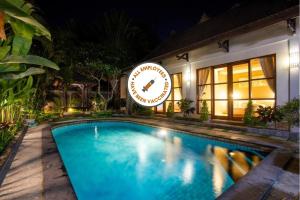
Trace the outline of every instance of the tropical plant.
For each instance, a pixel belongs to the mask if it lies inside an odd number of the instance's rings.
[[[191,105],[193,102],[192,100],[185,98],[186,99],[182,99],[179,101],[177,103],[183,113],[184,118],[185,117],[187,117],[192,113],[194,113],[195,109],[194,107],[191,107]]]
[[[0,79],[19,79],[28,76],[32,75],[41,74],[45,72],[44,68],[38,67],[33,67],[30,65],[37,66],[42,66],[47,67],[58,70],[58,66],[53,62],[41,57],[33,55],[28,55],[32,44],[32,38],[35,36],[44,36],[49,39],[51,39],[49,31],[42,25],[31,16],[33,9],[32,5],[21,0],[2,0],[0,3],[0,34],[1,32],[0,38],[2,41],[0,45]],[[6,36],[5,25],[9,24],[12,31]]]
[[[43,36],[49,40],[51,39],[49,31],[36,20],[32,16],[33,6],[23,0],[1,0],[0,3],[0,136],[0,149],[3,148],[15,133],[27,113],[31,115],[35,112],[32,109],[32,98],[35,98],[36,90],[33,75],[41,74],[46,72],[46,68],[58,70],[59,69],[56,64],[49,60],[39,56],[29,54],[34,36]]]
[[[203,100],[202,105],[200,111],[200,121],[207,121],[209,118],[209,113],[208,106],[206,100]]]
[[[299,99],[295,98],[288,102],[280,108],[281,112],[284,113],[283,119],[287,121],[290,126],[299,126]]]
[[[166,116],[170,118],[172,118],[174,116],[174,112],[173,103],[169,103],[167,109]]]
[[[280,110],[276,107],[272,107],[270,106],[264,107],[260,105],[257,110],[256,112],[258,115],[258,117],[257,117],[261,123],[265,124],[269,122],[278,122],[282,120],[283,119],[283,115]]]

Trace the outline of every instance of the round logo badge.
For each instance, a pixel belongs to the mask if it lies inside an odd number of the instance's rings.
[[[138,104],[145,106],[155,106],[159,105],[165,101],[168,97],[171,91],[171,79],[169,73],[161,66],[157,64],[153,63],[144,63],[134,68],[129,77],[128,82],[128,89],[131,96]]]

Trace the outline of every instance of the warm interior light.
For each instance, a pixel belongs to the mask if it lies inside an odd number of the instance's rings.
[[[74,112],[76,110],[72,108],[68,108],[68,110],[66,111],[70,112]]]
[[[221,92],[220,95],[220,99],[227,99],[227,94],[225,92]]]
[[[233,92],[233,99],[240,99],[241,96],[239,92]]]

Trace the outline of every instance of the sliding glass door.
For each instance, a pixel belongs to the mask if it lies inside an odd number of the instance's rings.
[[[215,67],[213,70],[213,81],[214,79],[213,85],[214,103],[213,110],[213,114],[215,117],[226,118],[228,117],[229,113],[228,105],[229,101],[229,93],[228,80],[229,82],[228,75],[228,66],[224,66],[220,67]]]
[[[203,100],[207,101],[212,118],[227,119],[240,120],[243,116],[249,100],[253,101],[254,111],[259,105],[264,106],[275,106],[275,93],[276,89],[275,84],[275,55],[266,56],[217,66],[204,68],[197,71],[198,114],[200,110]]]

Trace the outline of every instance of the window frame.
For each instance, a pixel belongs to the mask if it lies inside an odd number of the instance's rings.
[[[211,110],[210,114],[212,118],[219,119],[224,119],[241,120],[242,117],[234,117],[234,110],[233,106],[234,104],[234,100],[232,96],[233,92],[233,87],[234,83],[248,83],[248,98],[241,98],[235,100],[253,100],[251,101],[260,100],[274,100],[274,106],[277,106],[277,82],[276,80],[277,76],[276,72],[277,68],[276,63],[276,54],[268,54],[270,55],[259,56],[233,62],[221,64],[213,66],[198,68],[196,71],[196,91],[197,113],[200,114],[200,109],[199,102],[205,100],[210,101],[211,105]],[[228,110],[228,116],[225,117],[221,116],[215,116],[214,111],[215,101],[220,101],[223,99],[215,99],[214,92],[214,85],[225,84],[223,83],[214,83],[214,69],[218,68],[227,67],[227,80],[226,84],[228,85],[227,92]],[[254,59],[264,58],[265,57],[274,57],[274,74],[270,77],[252,79],[251,64],[251,60]],[[252,81],[263,80],[270,80],[271,78],[274,82],[274,87],[275,89],[274,94],[274,98],[253,98],[251,93],[252,89]],[[248,63],[248,80],[240,81],[233,81],[233,74],[232,70],[234,65],[242,64],[243,63]],[[210,68],[211,78],[210,84],[199,84],[199,71],[206,68]],[[200,99],[199,94],[199,86],[211,85],[211,99]]]
[[[171,78],[172,85],[171,90],[170,96],[165,100],[165,102],[163,102],[163,110],[160,112],[161,111],[157,111],[157,106],[155,106],[155,110],[154,108],[155,113],[165,113],[167,112],[166,102],[170,102],[171,102],[173,106],[173,111],[175,108],[175,107],[174,103],[180,100],[174,100],[174,93],[175,89],[180,89],[181,96],[183,95],[182,92],[182,88],[183,82],[182,77],[183,79],[182,75],[182,72],[179,72],[177,73],[170,74]],[[180,77],[180,86],[178,87],[174,87],[174,75],[179,75]],[[174,110],[174,113],[179,113],[182,111],[176,112]],[[168,100],[168,99],[171,95],[171,100]]]

